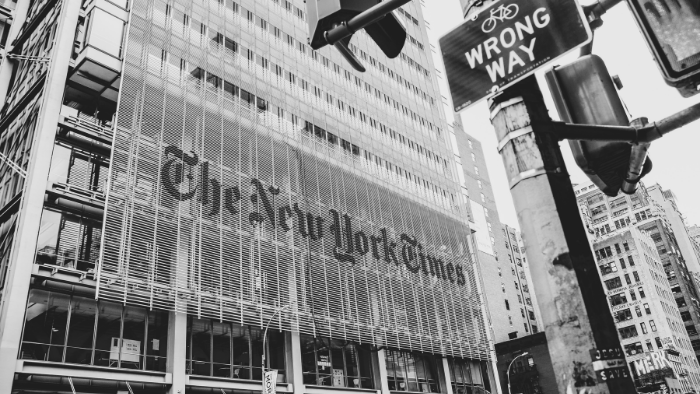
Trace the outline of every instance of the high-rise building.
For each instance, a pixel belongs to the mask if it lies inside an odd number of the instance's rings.
[[[700,226],[695,225],[688,227],[688,231],[689,235],[695,242],[700,244]]]
[[[0,95],[4,98],[0,116],[0,393],[67,392],[198,393],[260,392],[264,375],[287,393],[355,392],[359,389],[388,392],[482,393],[498,391],[467,217],[469,206],[463,200],[437,84],[420,4],[412,1],[397,12],[408,30],[407,46],[397,60],[388,60],[362,31],[349,45],[369,71],[357,74],[332,47],[312,52],[307,45],[305,6],[302,0],[101,0],[25,1],[1,0],[0,35],[8,38],[0,66]],[[7,7],[12,19],[1,17]]]
[[[473,220],[476,256],[484,286],[484,291],[494,342],[497,343],[531,334],[541,329],[538,323],[539,312],[534,294],[530,288],[529,270],[526,269],[522,241],[516,230],[501,223],[500,220],[481,142],[464,130],[459,116],[454,124],[456,145],[459,151],[458,163],[463,168],[459,175],[463,198],[468,199]]]
[[[531,333],[536,333],[540,331],[538,324],[541,320],[541,318],[534,289],[530,289],[532,282],[532,278],[525,252],[525,246],[520,232],[516,229],[505,224],[502,224],[502,229],[507,246],[506,253],[512,268],[516,271],[517,281],[520,294],[525,303],[525,308],[521,308],[521,316],[524,314]]]
[[[700,390],[700,365],[697,358],[699,347],[697,324],[699,305],[693,279],[680,252],[673,230],[663,208],[651,197],[642,183],[634,195],[607,196],[591,183],[575,186],[575,191],[584,223],[588,227],[589,239],[598,262],[599,272],[604,285],[626,357],[636,378],[638,387],[658,384],[656,380],[668,377],[677,380],[683,390]],[[663,359],[668,361],[673,371],[666,374],[655,373],[633,366],[636,362],[653,354],[661,355]]]
[[[672,190],[663,189],[659,184],[655,184],[646,188],[649,195],[663,210],[664,216],[668,221],[673,231],[680,253],[683,257],[685,264],[690,272],[700,274],[700,255],[697,250],[688,227],[686,226],[685,219],[679,209],[677,203],[677,198]]]

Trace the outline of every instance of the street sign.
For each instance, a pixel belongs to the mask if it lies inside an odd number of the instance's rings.
[[[590,42],[592,34],[581,8],[576,0],[501,0],[484,9],[439,40],[455,112],[462,110],[532,74],[537,70],[565,54]]]
[[[276,384],[278,371],[276,370],[264,371],[263,385],[263,389],[262,394],[276,394]]]

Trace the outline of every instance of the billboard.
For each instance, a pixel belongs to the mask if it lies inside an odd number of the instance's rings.
[[[465,357],[487,359],[488,349],[473,268],[467,244],[470,231],[461,217],[367,173],[355,152],[347,152],[340,144],[319,140],[288,103],[295,92],[283,79],[255,78],[261,70],[260,64],[228,51],[217,51],[178,41],[169,14],[160,12],[160,0],[139,0],[134,3],[123,74],[108,193],[98,293],[99,298],[245,324],[263,325],[280,309],[271,327],[373,344]],[[198,5],[183,1],[174,7],[191,13]]]

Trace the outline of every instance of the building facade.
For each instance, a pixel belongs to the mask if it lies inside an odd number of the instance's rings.
[[[355,34],[350,47],[368,66],[367,74],[356,73],[330,48],[312,52],[306,44],[307,24],[303,1],[66,0],[60,1],[20,1],[10,8],[11,22],[1,25],[8,38],[0,70],[0,91],[5,99],[0,115],[0,284],[2,289],[0,316],[0,392],[113,391],[164,393],[260,392],[265,371],[276,370],[278,391],[301,394],[339,391],[473,393],[498,391],[468,217],[470,206],[463,201],[448,128],[442,110],[420,5],[411,2],[398,11],[409,37],[402,55],[394,61],[385,58],[364,33]]]
[[[668,220],[674,235],[678,244],[678,249],[684,260],[689,272],[700,274],[700,256],[693,240],[691,230],[686,226],[685,219],[678,206],[676,194],[672,190],[664,189],[658,183],[647,187],[647,191],[652,200],[658,204],[663,209],[664,215]]]
[[[672,359],[677,367],[667,375],[654,375],[656,380],[668,378],[677,380],[679,390],[691,390],[700,391],[700,370],[696,355],[696,308],[691,305],[695,289],[692,279],[673,240],[673,233],[661,209],[649,196],[643,185],[632,196],[622,195],[612,198],[605,195],[591,183],[576,186],[575,190],[584,222],[588,226],[589,238],[598,262],[599,271],[618,330],[627,361],[631,365],[640,359],[645,359],[655,352],[660,352],[668,360]],[[638,387],[660,383],[646,376],[636,376]],[[660,230],[664,231],[665,236],[659,236]],[[668,387],[676,387],[672,381]]]
[[[495,347],[498,361],[497,368],[502,387],[510,387],[510,393],[533,394],[558,394],[558,390],[555,373],[552,364],[545,332],[541,331],[531,335],[499,343]]]
[[[529,271],[525,266],[524,250],[520,236],[516,230],[501,223],[498,212],[482,145],[474,136],[465,131],[458,117],[455,126],[455,145],[458,150],[458,164],[462,166],[459,176],[463,196],[469,202],[474,231],[476,257],[480,270],[493,338],[496,343],[528,335],[539,330],[538,322],[539,312],[534,294],[530,287]]]
[[[529,287],[532,282],[531,274],[525,253],[525,246],[520,232],[516,229],[505,224],[502,224],[502,229],[506,241],[508,261],[511,265],[511,271],[515,269],[517,280],[517,284],[516,288],[520,291],[520,296],[525,302],[525,307],[521,309],[520,313],[526,320],[529,327],[528,331],[532,334],[536,333],[540,331],[538,324],[541,320],[534,290]]]

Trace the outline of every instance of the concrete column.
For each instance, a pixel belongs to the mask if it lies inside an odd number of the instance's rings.
[[[634,393],[636,389],[626,368],[619,368],[620,377],[601,383],[597,381],[591,350],[608,350],[623,359],[622,350],[615,325],[579,213],[575,195],[561,153],[556,136],[541,127],[551,121],[536,79],[532,75],[505,91],[491,102],[491,118],[499,143],[499,150],[505,166],[533,277],[533,287],[540,305],[551,358],[557,380],[558,392],[562,393],[587,391],[602,394]]]
[[[303,380],[302,358],[301,353],[300,334],[297,332],[285,332],[285,365],[287,376],[287,382],[292,384],[293,394],[303,394],[305,387]]]
[[[376,357],[375,362],[373,366],[373,371],[375,375],[375,384],[379,382],[379,386],[374,386],[381,390],[381,394],[389,394],[388,377],[387,373],[386,356],[386,352],[383,348],[376,353]]]
[[[440,357],[440,361],[438,364],[439,383],[441,388],[445,387],[440,392],[448,394],[453,394],[451,378],[449,371],[449,363],[447,357]]]
[[[0,393],[7,393],[11,392],[22,333],[25,310],[35,254],[46,187],[55,140],[57,125],[61,109],[69,63],[81,4],[81,0],[64,0],[58,22],[55,47],[52,52],[48,68],[36,130],[22,199],[16,236],[14,240],[2,303],[0,307]]]
[[[166,371],[172,375],[172,384],[169,394],[185,394],[185,387],[187,382],[186,375],[186,361],[187,357],[186,350],[187,320],[187,315],[183,313],[169,312],[168,339],[168,355]]]

